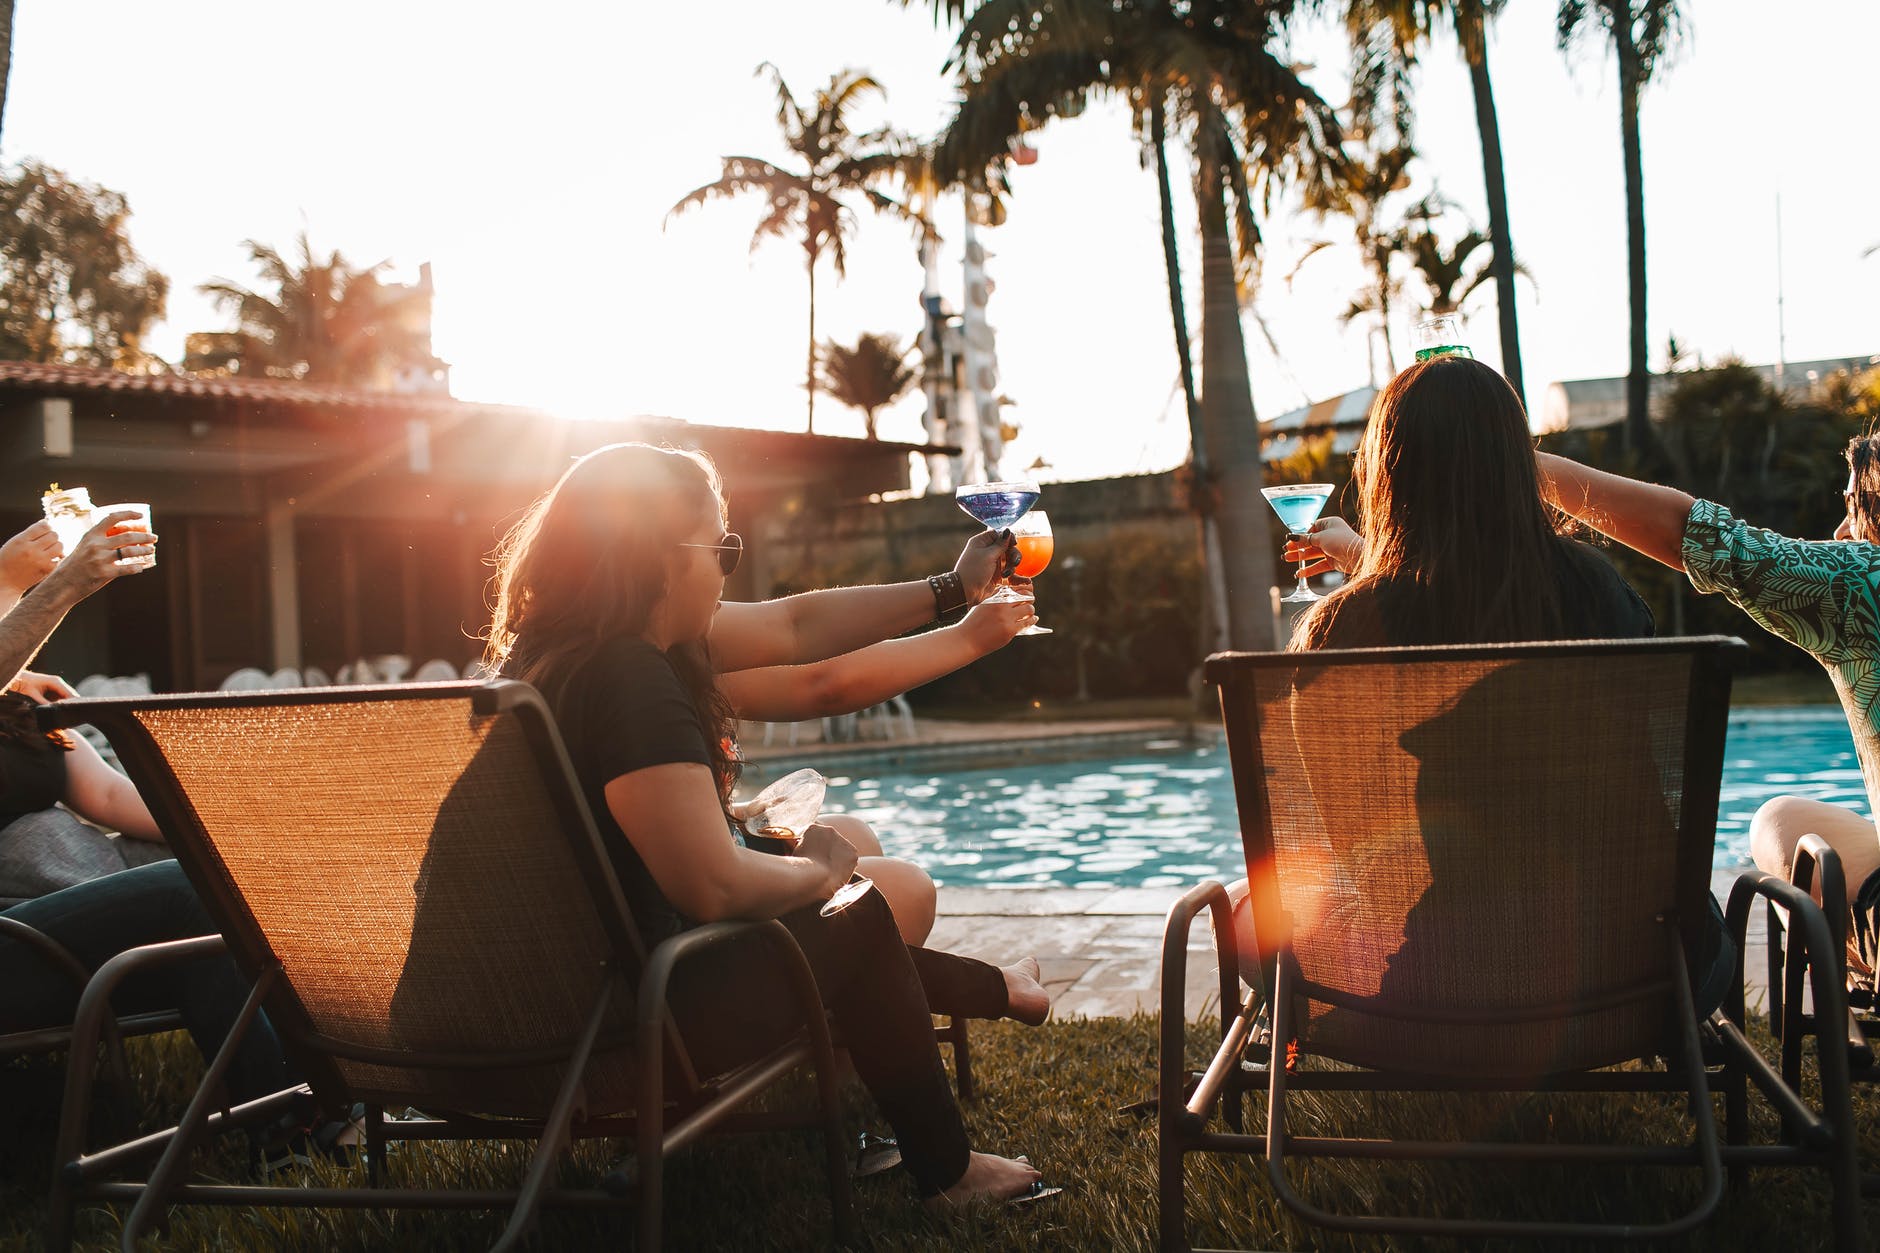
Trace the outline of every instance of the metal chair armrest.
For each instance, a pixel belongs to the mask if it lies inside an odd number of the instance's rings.
[[[1242,1042],[1244,1031],[1238,1027],[1240,1000],[1239,956],[1231,903],[1223,884],[1210,880],[1195,886],[1169,908],[1165,923],[1159,976],[1161,985],[1158,1103],[1164,1121],[1180,1117],[1200,1119],[1218,1095],[1226,1070],[1219,1064],[1222,1054]],[[1220,1018],[1222,1045],[1201,1085],[1186,1106],[1180,1101],[1186,1078],[1185,1041],[1185,1000],[1188,939],[1195,919],[1204,907],[1210,911],[1214,922],[1214,941],[1221,986]]]
[[[45,959],[49,965],[75,982],[81,990],[92,979],[92,973],[69,949],[41,931],[24,922],[15,919],[0,917],[0,935],[19,941]]]

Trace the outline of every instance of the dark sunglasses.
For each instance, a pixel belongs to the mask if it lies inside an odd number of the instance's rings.
[[[715,550],[718,554],[718,561],[723,575],[729,577],[739,566],[744,550],[744,543],[741,536],[735,533],[725,533],[716,544],[681,543],[676,546],[684,547]]]

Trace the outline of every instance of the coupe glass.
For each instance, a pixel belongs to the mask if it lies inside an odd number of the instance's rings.
[[[820,815],[827,785],[825,777],[813,769],[804,768],[783,776],[758,793],[748,804],[743,824],[747,834],[782,842],[793,848],[800,845],[804,832]],[[837,890],[819,911],[824,918],[837,914],[874,887],[871,880],[858,876]]]
[[[1281,486],[1262,489],[1263,493],[1291,534],[1305,539],[1311,525],[1318,519],[1335,489],[1334,485],[1319,483]],[[1306,563],[1301,560],[1295,592],[1281,599],[1285,603],[1308,603],[1323,599],[1310,589],[1304,570]]]

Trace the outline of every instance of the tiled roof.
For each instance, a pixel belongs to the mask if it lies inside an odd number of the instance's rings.
[[[169,395],[310,406],[430,409],[455,407],[463,403],[442,395],[393,392],[269,378],[211,377],[162,373],[141,374],[72,365],[0,362],[0,383],[46,391]],[[481,409],[501,409],[509,407],[477,405]]]
[[[553,415],[533,408],[463,401],[444,395],[398,392],[267,378],[209,377],[167,373],[139,374],[90,367],[0,361],[0,387],[41,392],[170,396],[329,409],[369,409],[421,413],[479,414],[496,417],[541,418]],[[946,447],[749,428],[700,426],[672,417],[634,414],[624,420],[664,430],[668,439],[687,429],[700,435],[725,433],[739,438],[825,440],[847,445],[867,445],[877,449],[928,454],[955,451]]]

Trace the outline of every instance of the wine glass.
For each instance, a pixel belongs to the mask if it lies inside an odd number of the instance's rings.
[[[1319,483],[1280,486],[1263,489],[1263,493],[1290,533],[1301,538],[1307,537],[1309,527],[1318,519],[1335,488],[1332,484]],[[1304,570],[1307,563],[1302,558],[1299,568],[1296,591],[1282,599],[1282,603],[1308,603],[1323,599],[1310,589]]]
[[[784,843],[793,849],[800,844],[805,830],[819,817],[827,786],[826,779],[817,770],[804,768],[783,776],[758,793],[748,804],[743,825],[747,834]],[[837,890],[819,910],[820,916],[829,917],[841,911],[872,889],[872,880],[858,876]]]
[[[1040,486],[1033,480],[1010,480],[960,485],[956,490],[956,501],[963,510],[990,530],[1002,531],[1012,527],[1030,511],[1040,497]],[[1025,599],[1001,579],[1000,588],[985,599],[993,603],[1007,603]]]
[[[1011,582],[1017,594],[1026,599],[1035,599],[1031,586],[1032,579],[1049,565],[1054,552],[1054,540],[1048,514],[1034,509],[1012,526],[1020,559]],[[1034,623],[1015,634],[1022,635],[1039,635],[1053,633],[1051,629]]]
[[[1473,351],[1463,340],[1460,319],[1452,315],[1439,315],[1417,323],[1413,329],[1413,345],[1416,361],[1423,362],[1439,356],[1452,355],[1473,359]]]

